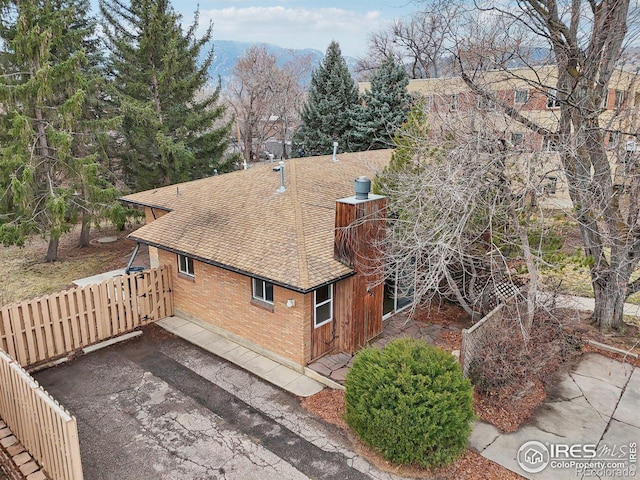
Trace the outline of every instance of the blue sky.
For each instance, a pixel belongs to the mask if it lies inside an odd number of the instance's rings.
[[[182,14],[186,24],[193,20],[193,13],[199,5],[201,26],[207,25],[209,20],[213,20],[213,40],[228,40],[271,43],[286,48],[314,48],[324,52],[332,39],[338,40],[344,55],[357,57],[366,54],[366,43],[369,33],[383,28],[396,18],[404,17],[420,8],[409,0],[351,0],[333,1],[311,0],[286,0],[277,2],[265,0],[174,0],[171,5]]]

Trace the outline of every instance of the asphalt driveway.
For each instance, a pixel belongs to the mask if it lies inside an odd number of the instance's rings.
[[[398,477],[381,472],[350,450],[349,443],[339,430],[315,419],[299,406],[297,399],[217,357],[173,336],[156,326],[148,326],[140,337],[81,357],[66,365],[53,368],[35,374],[36,379],[77,418],[85,478],[91,479],[323,479],[389,479]]]

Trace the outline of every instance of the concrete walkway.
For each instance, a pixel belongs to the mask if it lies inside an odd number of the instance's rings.
[[[640,401],[640,370],[592,352],[585,355],[574,371],[564,374],[541,408],[539,408],[531,422],[513,433],[502,433],[489,423],[476,422],[470,441],[470,447],[478,451],[485,457],[530,479],[632,478],[635,474],[636,463],[629,460],[629,447],[632,442],[640,443],[640,415],[636,412]],[[532,465],[524,464],[531,470],[544,467],[539,473],[527,473],[518,461],[522,461],[528,447],[518,454],[520,447],[527,442],[538,442],[549,450],[553,444],[575,446],[592,445],[597,446],[597,454],[594,459],[566,454],[551,455]],[[605,467],[603,471],[590,472],[570,464],[572,460],[578,462],[601,462]],[[631,467],[628,471],[606,470],[606,464],[622,464]],[[559,461],[568,460],[561,467],[555,462]],[[539,445],[533,445],[535,454]]]
[[[275,361],[215,332],[203,322],[192,321],[177,316],[173,316],[154,322],[158,325],[172,333],[218,356],[295,395],[302,397],[312,396],[322,390],[326,385],[294,369]]]
[[[595,300],[594,298],[565,295],[560,294],[556,296],[556,304],[565,308],[571,308],[580,311],[586,311],[593,312],[595,308]],[[623,309],[624,315],[640,317],[640,304],[625,303]]]

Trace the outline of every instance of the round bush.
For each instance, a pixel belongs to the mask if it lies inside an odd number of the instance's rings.
[[[409,338],[392,341],[382,350],[375,348],[367,348],[358,353],[346,379],[346,409],[345,420],[364,442],[391,462],[430,468],[442,466],[452,462],[464,452],[471,429],[471,422],[474,418],[472,385],[464,376],[455,358],[450,354],[421,341]]]

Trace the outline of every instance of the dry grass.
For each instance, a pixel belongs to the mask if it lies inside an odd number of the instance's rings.
[[[120,232],[111,227],[105,227],[98,231],[92,230],[92,239],[108,236],[117,236],[118,240],[112,243],[102,244],[93,241],[91,245],[81,248],[77,248],[78,228],[63,236],[60,242],[58,261],[49,263],[43,261],[47,247],[47,242],[40,238],[33,238],[23,247],[0,247],[0,264],[3,268],[0,278],[0,304],[6,304],[42,296],[69,288],[73,280],[115,269],[126,267],[129,258],[135,246],[134,242],[127,240],[126,236],[131,230]]]

